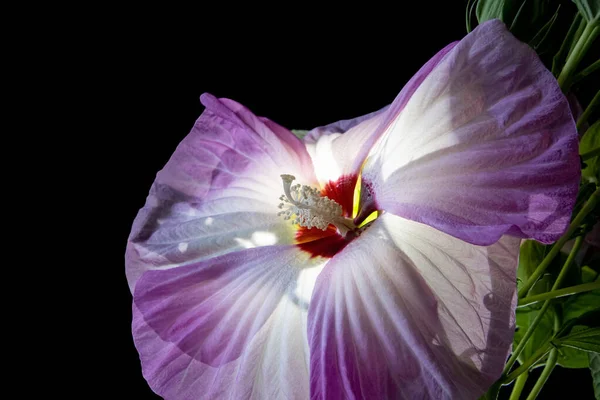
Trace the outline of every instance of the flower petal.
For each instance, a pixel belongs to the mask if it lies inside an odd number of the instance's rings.
[[[577,192],[580,172],[577,150],[577,134],[567,101],[553,76],[543,65],[533,50],[513,37],[499,20],[483,23],[459,43],[429,74],[369,155],[361,176],[370,187],[378,208],[434,227],[471,243],[485,245],[492,243],[505,233],[534,238],[545,243],[553,242],[566,230]]]
[[[165,167],[157,176],[145,205],[140,211],[134,222],[126,254],[127,275],[131,290],[142,273],[148,269],[169,268],[249,247],[293,243],[294,231],[289,224],[277,216],[279,197],[283,192],[280,173],[294,174],[305,184],[316,184],[311,161],[302,142],[290,132],[269,120],[258,118],[238,103],[204,94],[201,99],[206,108],[188,136],[181,142]]]
[[[415,91],[433,69],[458,42],[449,45],[440,51],[421,68],[407,83],[391,105],[361,117],[337,122],[311,130],[304,139],[309,153],[312,159],[318,179],[322,186],[331,181],[336,181],[340,177],[346,175],[357,175],[370,149],[389,124],[397,117]],[[354,185],[350,190],[354,191]]]
[[[477,398],[499,377],[511,347],[514,330],[514,310],[516,306],[516,273],[519,239],[507,236],[489,248],[471,245],[425,225],[385,213],[358,238],[330,261],[318,278],[310,305],[308,327],[311,356],[311,394],[313,399],[448,399]]]
[[[135,289],[133,330],[134,340],[140,356],[144,375],[154,391],[168,399],[257,398],[284,398],[303,399],[308,397],[308,351],[306,335],[306,313],[313,285],[322,267],[292,246],[268,246],[233,253],[174,269],[148,271],[140,279]]]

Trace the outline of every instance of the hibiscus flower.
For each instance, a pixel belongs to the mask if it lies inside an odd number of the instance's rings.
[[[576,129],[569,107],[556,82],[531,48],[515,39],[497,19],[481,25],[461,41],[445,47],[420,69],[388,107],[363,117],[316,128],[302,140],[270,120],[256,116],[237,102],[204,94],[200,99],[206,109],[156,178],[146,202],[134,222],[126,253],[127,276],[133,296],[133,334],[145,377],[154,391],[167,399],[476,399],[499,377],[511,348],[515,325],[516,271],[520,238],[532,238],[547,244],[556,240],[567,228],[580,178]]]

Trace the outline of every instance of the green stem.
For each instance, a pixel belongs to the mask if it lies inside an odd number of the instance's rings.
[[[468,0],[466,7],[466,17],[465,15],[466,21],[466,28],[468,34],[472,31],[471,22],[471,18],[473,9],[477,2],[477,1],[472,0]]]
[[[585,110],[579,118],[576,125],[577,130],[580,130],[582,126],[587,120],[595,108],[597,107],[600,102],[600,90],[599,90],[594,97]]]
[[[545,40],[553,26],[558,16],[558,14],[561,5],[559,4],[557,9],[551,18],[536,34],[529,42],[529,44],[537,53],[537,50]],[[543,34],[542,38],[536,44],[536,40],[540,34]]]
[[[566,276],[570,267],[578,253],[583,243],[584,237],[582,234],[582,236],[578,236],[575,240],[574,244],[561,270],[552,287],[551,291],[556,291],[560,287]],[[549,301],[553,299],[549,299],[545,301]]]
[[[597,35],[599,30],[595,23],[588,23],[578,40],[574,49],[569,55],[561,72],[557,79],[559,85],[564,93],[568,92],[570,85],[570,79],[573,74]]]
[[[524,348],[527,342],[541,321],[545,313],[551,304],[552,299],[546,300],[531,324],[528,328],[516,349],[513,352],[506,364],[503,375],[506,376]],[[575,241],[570,253],[552,287],[551,291],[557,290],[560,286],[565,277],[583,242],[583,236],[579,236]],[[600,190],[598,189],[594,193],[596,196]],[[578,227],[581,223],[576,223]],[[555,245],[551,251],[557,246]],[[588,201],[587,206],[590,201]]]
[[[559,354],[558,350],[555,346],[551,351],[545,366],[541,374],[529,395],[526,400],[535,400],[541,390],[551,374],[557,362]],[[561,319],[556,312],[554,315],[553,331],[555,334],[559,331],[561,323]],[[563,266],[563,270],[568,269]]]
[[[502,384],[508,384],[523,374],[528,373],[530,367],[545,356],[551,349],[550,340],[548,340],[544,345],[540,346],[536,352],[527,360],[523,363],[506,377],[506,378],[501,381]]]
[[[585,153],[581,155],[582,160],[584,161],[586,160],[594,157],[600,155],[600,147],[595,148],[595,149]]]
[[[545,366],[540,376],[537,381],[532,390],[529,394],[526,400],[535,400],[541,390],[548,379],[554,368],[558,359],[558,351],[555,347],[551,351]]]
[[[492,385],[484,395],[478,400],[497,400],[501,386],[502,386],[499,380],[495,382]]]
[[[581,14],[577,13],[562,44],[557,54],[553,57],[552,72],[554,76],[558,76],[559,69],[562,68],[564,59],[567,57],[571,49],[571,44],[576,40],[577,40],[585,25],[585,22]]]
[[[516,26],[516,23],[527,1],[528,0],[523,0],[523,1],[516,14],[514,18],[509,29],[512,33],[513,28]]]
[[[541,321],[547,309],[549,308],[551,300],[546,300],[536,316],[530,325],[516,348],[511,355],[505,366],[503,373],[504,376],[507,376],[511,368],[523,350],[528,340],[532,335],[534,331]]]
[[[573,79],[573,83],[577,83],[578,82],[597,70],[600,66],[600,60],[597,60],[597,61],[593,63],[582,71],[576,75],[575,75]]]
[[[570,238],[574,232],[578,229],[585,218],[595,207],[600,197],[600,188],[597,188],[573,220],[570,225],[567,231],[553,246],[550,251],[531,275],[518,292],[518,297],[521,298],[525,297],[532,286],[545,271],[555,257],[564,245]]]
[[[581,16],[581,14],[577,13],[578,16],[580,16],[580,23],[576,30],[575,35],[572,41],[569,46],[566,56],[567,59],[572,53],[576,45],[584,30],[588,23],[586,19]]]
[[[527,380],[529,376],[529,372],[525,372],[518,377],[512,390],[509,400],[518,400]]]
[[[578,293],[590,291],[600,289],[600,282],[589,282],[591,283],[582,284],[548,292],[544,293],[523,298],[518,301],[518,308],[527,306],[534,303],[551,299],[572,295]]]

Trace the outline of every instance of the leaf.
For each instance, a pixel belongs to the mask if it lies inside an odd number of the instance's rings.
[[[580,329],[588,329],[588,327],[593,326],[595,321],[600,321],[598,314],[600,313],[600,291],[596,290],[567,297],[565,301],[555,300],[556,305],[548,309],[521,354],[520,361],[524,361],[530,358],[544,343],[552,338],[554,317],[557,309],[562,311],[564,323],[554,342],[556,343],[569,335],[575,325],[582,325],[575,328]],[[560,348],[557,363],[566,368],[587,368],[589,361],[586,352],[572,346],[564,346]],[[516,323],[519,328],[514,337],[515,347],[521,340],[524,334],[539,312],[540,302],[537,308],[532,306],[517,309],[516,316]],[[538,281],[532,290],[539,293],[546,291],[550,284],[551,276],[546,275]]]
[[[589,363],[588,352],[572,348],[566,347],[561,347],[559,351],[559,355],[557,363],[564,368],[578,369],[581,368],[589,368]]]
[[[600,147],[600,120],[598,120],[587,130],[580,142],[580,154],[584,154]],[[591,181],[598,182],[600,181],[600,155],[592,158],[585,160],[586,167],[582,171],[582,176]]]
[[[590,267],[586,265],[581,268],[581,275],[582,283],[588,283],[593,282],[597,279],[599,274],[594,270]]]
[[[555,312],[553,307],[550,307],[544,314],[541,320],[532,334],[519,357],[520,362],[524,361],[532,357],[537,350],[553,337],[553,325]],[[516,310],[516,324],[519,329],[515,332],[514,341],[514,347],[516,348],[527,330],[539,313],[539,304],[536,308],[533,304],[532,306],[520,308]],[[535,286],[542,285],[547,285],[549,277],[545,276],[537,282]]]
[[[508,11],[516,6],[516,1],[512,0],[480,0],[477,5],[476,10],[476,15],[479,23],[489,20],[498,18],[499,19],[506,23],[506,15]]]
[[[492,19],[499,19],[505,23],[511,32],[517,31],[522,34],[526,30],[530,33],[524,36],[529,39],[545,24],[549,21],[560,3],[558,0],[479,0],[476,9],[476,15],[479,23]],[[521,34],[516,36],[523,40]]]
[[[539,264],[540,264],[544,257],[546,252],[546,246],[543,245],[533,240],[526,240],[521,243],[519,258],[519,263],[517,273],[517,285],[519,290],[522,285],[528,279]]]
[[[589,328],[578,330],[562,338],[554,340],[555,345],[570,347],[585,351],[600,353],[600,328]]]
[[[571,296],[563,303],[563,318],[566,322],[565,326],[573,326],[588,322],[589,318],[585,317],[589,312],[593,312],[600,309],[600,290],[596,290]],[[567,347],[561,347],[559,355],[558,364],[566,368],[587,368],[589,363],[587,352],[575,348]]]
[[[600,354],[594,353],[588,353],[589,361],[589,366],[592,377],[595,396],[596,400],[600,400]]]
[[[600,310],[600,290],[594,290],[589,292],[581,293],[570,296],[563,304],[563,319],[567,325],[572,320],[577,319],[586,313],[591,311]]]
[[[586,312],[578,317],[570,320],[565,323],[561,328],[555,337],[559,338],[564,337],[570,333],[573,328],[574,330],[576,326],[591,327],[600,327],[600,309],[594,309],[594,310]]]
[[[589,22],[598,21],[600,18],[600,0],[573,0],[577,7],[581,15]]]

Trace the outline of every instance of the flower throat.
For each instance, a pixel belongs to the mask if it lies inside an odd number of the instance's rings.
[[[302,227],[311,228],[316,228],[326,232],[330,224],[335,226],[341,235],[345,236],[349,231],[353,231],[357,228],[352,219],[343,217],[343,210],[341,205],[326,196],[321,195],[320,191],[307,185],[291,184],[296,178],[292,175],[283,174],[281,177],[283,181],[284,194],[280,198],[281,202],[278,207],[283,210],[277,214],[287,220],[291,220],[292,224],[296,224]]]

